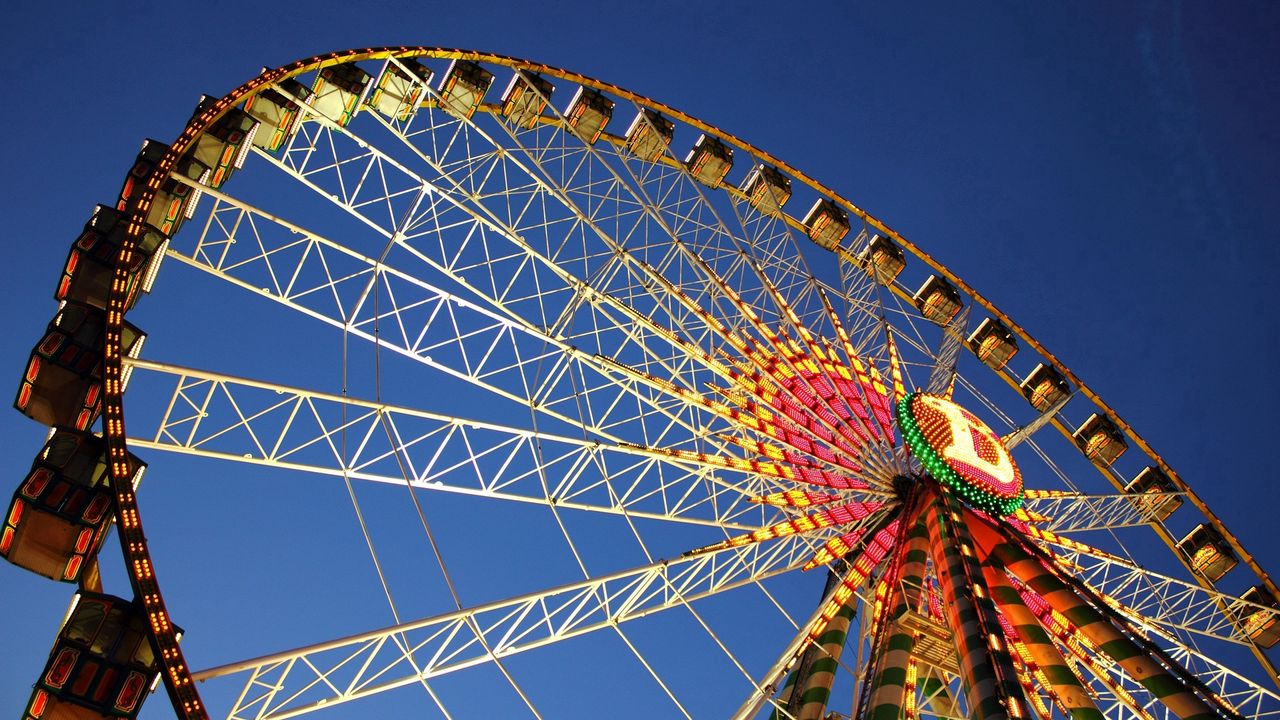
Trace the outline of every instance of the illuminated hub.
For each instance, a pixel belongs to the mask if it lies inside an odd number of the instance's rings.
[[[920,461],[931,476],[948,487],[974,507],[998,516],[1009,515],[1021,506],[1024,494],[1020,472],[997,435],[979,419],[953,402],[936,395],[916,392],[905,397],[897,406],[897,418],[907,449]]]

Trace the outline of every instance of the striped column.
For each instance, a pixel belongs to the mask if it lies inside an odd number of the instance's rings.
[[[1041,626],[1058,640],[1074,661],[1068,660],[1078,677],[1083,677],[1083,672],[1078,668],[1084,668],[1094,676],[1095,680],[1113,694],[1116,699],[1127,708],[1135,720],[1154,720],[1153,716],[1143,708],[1129,692],[1116,681],[1100,663],[1101,656],[1091,642],[1067,621],[1065,617],[1050,608],[1044,600],[1023,586],[1017,588],[1024,604],[1036,614]]]
[[[895,621],[908,611],[918,608],[926,561],[928,557],[928,536],[924,522],[917,522],[899,550],[902,554],[898,580],[888,594],[889,616],[885,627],[888,634],[883,639],[875,662],[876,672],[872,685],[868,712],[865,717],[871,720],[897,720],[901,715],[907,689],[908,666],[914,644],[914,635]]]
[[[850,625],[854,615],[852,601],[840,609],[817,641],[820,648],[819,654],[810,667],[807,681],[800,697],[800,705],[796,720],[821,720],[829,699],[837,670],[840,656],[845,645]]]
[[[982,566],[988,589],[1001,611],[1011,624],[1041,674],[1048,682],[1059,700],[1073,719],[1103,720],[1104,716],[1098,709],[1077,676],[1069,667],[1050,636],[1041,625],[1034,614],[1024,603],[1019,593],[1011,584],[1002,570],[987,563]]]
[[[849,628],[855,615],[856,596],[839,609],[816,639],[817,646],[808,644],[796,667],[789,675],[779,696],[785,707],[775,707],[770,714],[770,720],[782,720],[786,718],[809,719],[820,718],[829,699],[840,657],[846,642]],[[829,573],[823,594],[824,598],[830,596],[850,566],[847,560],[840,560]]]
[[[982,574],[976,558],[975,546],[963,519],[968,514],[948,492],[937,493],[926,509],[925,515],[935,572],[942,591],[948,623],[953,632],[970,716],[974,720],[1000,720],[1029,717],[1030,713],[995,615],[995,608],[983,588]]]
[[[841,654],[846,644],[849,628],[856,613],[857,598],[854,592],[855,586],[863,583],[869,573],[880,561],[882,555],[871,561],[869,565],[862,565],[871,551],[869,542],[857,555],[850,553],[840,560],[828,575],[823,597],[831,599],[823,610],[825,617],[828,607],[836,607],[842,595],[848,598],[835,612],[822,628],[821,634],[811,638],[794,670],[790,674],[779,697],[783,704],[771,711],[770,720],[793,718],[800,720],[819,720],[823,715],[830,696]],[[892,531],[898,524],[893,514],[869,532],[868,537],[885,529]]]
[[[1215,709],[1157,660],[1150,648],[1145,648],[1122,632],[1109,618],[1049,569],[1041,560],[1013,542],[1003,541],[993,545],[991,555],[1065,617],[1087,638],[1163,704],[1171,712],[1183,720],[1218,720],[1224,717],[1240,717],[1224,708]]]

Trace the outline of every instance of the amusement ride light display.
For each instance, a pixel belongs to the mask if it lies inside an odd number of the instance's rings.
[[[861,717],[1157,717],[1280,717],[1280,698],[1266,683],[1219,660],[1216,650],[1251,652],[1269,674],[1276,585],[1174,471],[1056,358],[966,283],[891,228],[782,160],[679,110],[574,72],[504,56],[439,48],[377,48],[322,55],[266,72],[220,99],[203,101],[175,143],[145,145],[119,199],[91,222],[82,251],[116,250],[114,267],[74,255],[58,285],[71,302],[95,287],[103,364],[84,376],[71,424],[87,430],[100,408],[115,515],[134,600],[89,594],[81,612],[127,613],[150,637],[135,663],[162,676],[180,717],[209,714],[195,682],[242,677],[244,690],[228,696],[230,718],[293,717],[407,687],[449,715],[436,684],[471,668],[492,667],[519,707],[561,716],[576,707],[577,693],[527,692],[513,657],[591,633],[616,637],[660,700],[686,715],[817,718],[830,710],[837,681],[861,688],[847,711]],[[312,473],[343,481],[397,625],[289,650],[272,647],[192,673],[159,588],[133,487],[140,465],[131,448]],[[342,336],[341,392],[308,390],[297,338],[279,332],[292,385],[138,357],[126,319],[163,258]],[[401,485],[443,579],[434,615],[401,619],[352,479]],[[686,635],[671,654],[646,648],[631,628],[666,609],[688,614],[743,691],[728,700],[677,683]],[[454,581],[492,579],[513,548],[539,559],[518,569],[548,572],[540,589],[467,606]],[[36,719],[86,673],[76,614],[27,708]],[[20,486],[0,550],[19,563],[48,483]],[[1245,598],[1201,573],[1208,552],[1236,557],[1260,589]],[[474,566],[444,557],[433,523],[478,542],[502,542]],[[560,545],[492,512],[499,502],[550,512]],[[374,349],[371,398],[350,391],[347,348],[366,341]],[[1133,562],[1119,536],[1141,532],[1169,546],[1161,572]],[[129,374],[163,399],[158,417],[123,415]],[[1173,499],[1210,528],[1178,546],[1165,523]],[[19,409],[38,413],[42,370],[58,360],[49,351],[28,363]],[[574,535],[572,514],[614,522],[608,537]],[[422,499],[435,491],[472,506],[439,516]],[[138,681],[102,690],[136,714]],[[752,604],[752,614],[718,618],[720,596]],[[74,568],[105,525],[83,529]],[[824,591],[795,572],[818,568],[829,578]],[[182,617],[193,649],[206,630]],[[1130,477],[1159,478],[1129,493]],[[500,103],[488,96],[496,81],[506,82]]]

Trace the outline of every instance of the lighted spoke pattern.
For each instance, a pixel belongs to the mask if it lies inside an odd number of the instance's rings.
[[[1103,717],[1170,717],[1170,709],[1201,703],[1226,717],[1280,715],[1277,697],[1219,657],[1221,647],[1254,650],[1239,617],[1266,620],[1276,611],[1218,591],[1204,577],[1171,578],[1126,561],[1124,536],[1173,543],[1156,499],[1183,500],[1210,523],[1265,587],[1277,589],[1196,496],[1096,396],[1000,312],[904,238],[783,163],[668,107],[563,71],[526,64],[563,86],[593,85],[617,100],[607,133],[587,140],[539,84],[524,88],[533,116],[496,103],[459,106],[454,84],[425,84],[394,114],[330,95],[302,108],[299,128],[274,150],[257,149],[254,180],[208,187],[200,212],[168,252],[184,264],[386,354],[486,399],[477,416],[451,408],[382,402],[397,387],[377,373],[373,396],[364,399],[152,361],[108,363],[106,419],[115,476],[124,471],[120,375],[127,366],[168,403],[152,425],[130,423],[131,446],[548,507],[586,580],[204,674],[249,674],[232,717],[287,717],[492,663],[525,695],[500,659],[612,626],[680,713],[689,712],[619,625],[683,606],[742,677],[747,704],[786,717],[798,705],[762,686],[820,640],[832,619],[859,611],[850,653],[794,686],[825,704],[832,684],[877,662],[908,675],[876,702],[919,717],[998,716],[1003,705],[1052,717],[1066,707],[1019,645],[1019,631],[988,601],[966,526],[1009,515],[996,532],[1036,543],[1075,584],[1069,601],[1101,618],[1083,629],[1055,625],[1054,609],[1021,597],[1055,639],[1036,646],[1076,677]],[[160,598],[132,497],[118,490],[122,546],[163,651],[172,699],[192,718],[202,715]],[[765,672],[732,648],[706,607],[724,593],[767,608],[794,628],[795,643]],[[1027,345],[1022,351],[1057,369],[1071,392],[1043,403],[1045,388],[1017,389],[1026,373],[1004,364],[980,367],[968,335],[983,311]],[[565,530],[560,513],[604,513],[624,521],[651,565],[606,575],[588,573],[579,549],[596,541]],[[932,505],[933,567],[911,567],[911,588],[884,590],[902,566],[902,534],[916,523],[916,496],[937,492],[936,479],[969,506],[945,498]],[[815,608],[781,602],[761,581],[797,568],[840,567],[829,601]],[[1133,657],[1099,657],[1080,632],[1121,632],[1149,633],[1133,645],[1160,659],[1162,677],[1195,678],[1193,691],[1147,681]],[[694,129],[735,152],[739,169],[725,185],[679,151]],[[1135,472],[1117,457],[1131,444],[1171,478],[1164,494],[1118,494]],[[675,560],[657,562],[651,541],[676,527],[703,531],[707,539]],[[216,113],[267,83],[315,69],[312,61],[274,72],[246,86],[193,123],[177,146],[184,147]],[[354,52],[375,78],[419,54],[436,63],[457,53],[405,50]],[[736,185],[741,169],[775,165],[786,185]],[[1006,700],[974,696],[975,683],[995,666]],[[944,613],[943,595],[981,608],[977,625]],[[904,275],[871,251],[887,239],[911,268]],[[1113,436],[1082,436],[1085,416],[1111,422]],[[470,54],[491,70],[511,74],[511,59]],[[111,322],[118,333],[124,299],[116,297]],[[670,116],[679,139],[658,141]],[[876,605],[894,597],[893,617]]]

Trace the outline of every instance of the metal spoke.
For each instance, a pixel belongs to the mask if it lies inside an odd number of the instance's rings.
[[[1251,717],[1280,717],[1280,699],[1237,668],[1250,651],[1273,676],[1255,626],[1280,612],[1223,591],[1194,569],[1165,524],[1169,507],[1207,522],[1268,593],[1278,589],[1186,483],[1053,355],[942,264],[858,207],[775,157],[682,112],[575,73],[497,55],[427,48],[382,48],[313,58],[266,74],[198,114],[173,148],[213,138],[215,116],[272,87],[298,101],[299,124],[280,130],[280,147],[259,142],[232,184],[220,173],[196,180],[167,152],[126,220],[134,235],[160,185],[205,199],[163,252],[203,289],[242,292],[289,326],[282,329],[229,317],[227,326],[183,328],[231,347],[234,371],[195,369],[204,359],[119,359],[125,268],[138,238],[126,237],[110,300],[106,434],[119,476],[125,447],[343,480],[396,625],[203,671],[195,679],[244,681],[231,718],[287,718],[419,684],[446,718],[452,672],[499,673],[530,713],[541,718],[546,694],[510,657],[541,648],[550,657],[598,630],[668,712],[701,717],[703,699],[649,642],[648,630],[676,618],[702,646],[697,662],[722,674],[742,717],[789,717],[802,703],[837,704],[833,678],[842,667],[839,710],[900,707],[910,717],[960,717],[1003,713],[980,691],[996,675],[1002,697],[1048,720],[1070,714],[1042,668],[1016,652],[1019,633],[1054,620],[1025,605],[1019,630],[987,594],[982,574],[1006,541],[1040,555],[1024,574],[1072,588],[1051,612],[1092,614],[1086,628],[1129,649],[1115,657],[1062,630],[1036,647],[1104,717],[1170,719],[1174,692]],[[971,426],[973,475],[999,443],[1014,449],[1030,494],[1016,515],[1017,495],[1001,489],[1002,520],[961,505],[991,501],[989,488],[939,485],[944,469],[913,444],[941,428],[909,427],[901,389],[946,395],[1001,430],[990,439]],[[529,508],[550,528],[500,527],[546,562],[536,593],[465,607],[482,569],[448,545],[501,539],[456,536],[455,518],[423,511],[427,497],[443,506],[493,510],[495,528]],[[386,558],[407,547],[374,546],[404,530],[376,515],[385,485],[400,486],[418,552],[450,592],[449,612],[400,623],[406,595]],[[126,569],[147,605],[172,688],[192,687],[155,581],[132,495],[117,487]],[[928,560],[903,561],[904,520],[918,491],[937,498]],[[765,189],[700,170],[694,159],[706,142],[748,168],[776,173]],[[574,90],[599,92],[616,114],[592,137],[561,99]],[[1023,354],[1008,365],[966,336],[984,320],[1006,328]],[[843,568],[824,597],[798,598],[794,570],[810,562]],[[323,370],[285,365],[321,364],[320,338],[341,338],[341,388],[324,392]],[[1053,403],[1021,377],[1036,362],[1052,371],[1066,393]],[[1127,493],[1134,466],[1170,476],[1164,492]],[[1097,415],[1131,454],[1120,463],[1087,430]],[[823,666],[786,698],[778,690],[802,650],[793,679]],[[128,429],[121,418],[122,372],[133,376]],[[774,621],[769,643],[747,635],[760,614]],[[912,593],[892,591],[896,569],[910,566]],[[288,361],[253,349],[258,342],[291,346]],[[873,246],[906,263],[883,275]],[[493,101],[491,84],[508,78],[517,92]],[[416,87],[413,96],[393,97],[396,76]],[[1162,680],[1138,682],[1147,660]],[[334,95],[344,72],[357,92]],[[1158,686],[1175,678],[1192,690]]]
[[[796,568],[812,550],[811,539],[796,535],[784,541],[660,561],[644,567],[358,635],[196,672],[198,681],[247,672],[250,678],[231,717],[264,720],[292,717],[315,709],[363,698],[489,661],[474,628],[501,658],[627,622],[720,593],[727,592]],[[407,649],[391,640],[398,636],[406,639]]]
[[[1280,611],[1247,602],[1225,593],[1173,578],[1108,558],[1075,554],[1070,556],[1070,561],[1078,566],[1077,574],[1084,581],[1118,603],[1133,618],[1147,625],[1164,627],[1184,638],[1188,632],[1246,646],[1250,642],[1242,635],[1235,618],[1258,611],[1280,618]]]
[[[1178,493],[1152,493],[1136,497],[1124,494],[1094,495],[1072,493],[1059,496],[1038,497],[1027,500],[1024,505],[1027,509],[1051,518],[1038,526],[1059,533],[1065,533],[1147,526],[1156,516],[1158,510],[1166,498],[1177,497]]]
[[[170,399],[154,430],[135,436],[137,446],[218,459],[392,484],[405,485],[398,458],[408,461],[412,487],[512,501],[742,530],[756,529],[785,517],[769,506],[746,502],[747,496],[768,492],[771,486],[741,473],[732,483],[718,477],[719,470],[632,445],[619,446],[324,393],[136,359],[137,382],[165,387]],[[344,458],[336,443],[342,431],[356,443],[354,449]],[[383,431],[384,422],[395,429],[394,443]]]

